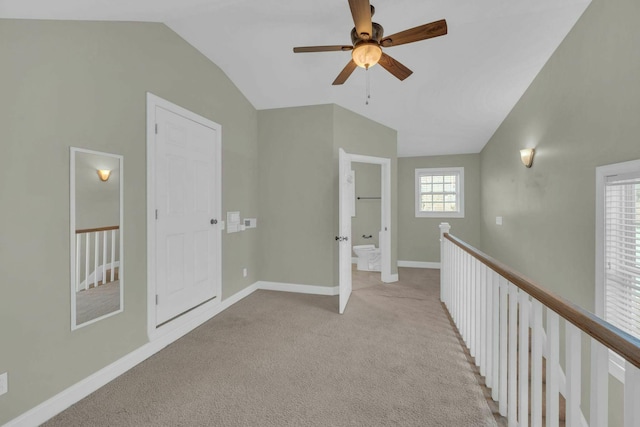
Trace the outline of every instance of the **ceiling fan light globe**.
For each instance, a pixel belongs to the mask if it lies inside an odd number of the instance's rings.
[[[382,51],[379,45],[375,42],[362,42],[355,46],[352,52],[352,58],[355,63],[360,67],[367,69],[374,65],[378,63],[382,55]]]

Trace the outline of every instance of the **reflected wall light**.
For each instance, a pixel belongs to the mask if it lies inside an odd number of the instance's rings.
[[[104,169],[102,170],[97,170],[97,173],[101,181],[105,182],[109,179],[111,171],[112,170],[108,170]]]
[[[532,165],[535,152],[535,149],[531,148],[524,148],[526,149],[521,149],[520,152],[522,163],[526,166],[524,167],[530,168]]]

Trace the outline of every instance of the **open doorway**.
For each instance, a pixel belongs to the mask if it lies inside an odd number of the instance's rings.
[[[354,185],[351,237],[352,253],[352,263],[357,270],[362,271],[377,272],[381,278],[381,270],[382,262],[380,242],[380,233],[383,229],[382,220],[382,195],[381,188],[382,176],[380,164],[353,162],[351,163]]]
[[[379,201],[380,209],[378,236],[378,243],[380,262],[381,280],[386,283],[397,281],[397,276],[391,274],[391,164],[390,158],[383,158],[346,153],[343,149],[339,149],[339,236],[335,236],[339,243],[339,263],[340,313],[343,313],[352,290],[352,249],[354,241],[373,240],[373,229],[370,234],[362,233],[366,238],[360,236],[359,240],[354,240],[354,234],[352,230],[352,220],[354,212],[357,214],[358,197],[380,197],[380,199],[359,199],[363,201]],[[354,163],[378,166],[380,174],[378,192],[371,196],[357,196],[353,169]],[[366,209],[364,206],[359,209]],[[375,224],[370,226],[375,228]]]

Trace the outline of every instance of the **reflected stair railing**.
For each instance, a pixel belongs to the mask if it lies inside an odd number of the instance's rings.
[[[76,249],[75,253],[76,259],[75,266],[76,288],[76,292],[112,282],[118,280],[119,258],[119,242],[119,226],[109,226],[98,228],[76,230]]]

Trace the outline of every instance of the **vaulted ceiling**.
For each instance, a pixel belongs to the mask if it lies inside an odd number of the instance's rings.
[[[332,82],[351,58],[350,52],[292,53],[293,46],[350,44],[350,32],[354,25],[347,0],[0,0],[0,18],[141,21],[163,22],[220,67],[257,109],[335,103],[397,130],[399,156],[437,155],[479,152],[484,146],[588,5],[591,0],[371,0],[377,11],[373,20],[383,26],[387,35],[444,18],[449,26],[447,35],[410,44],[387,48],[385,52],[412,70],[413,74],[404,81],[398,80],[378,65],[367,71],[358,67],[343,86],[331,86]],[[365,104],[367,73],[370,81],[371,102]]]

